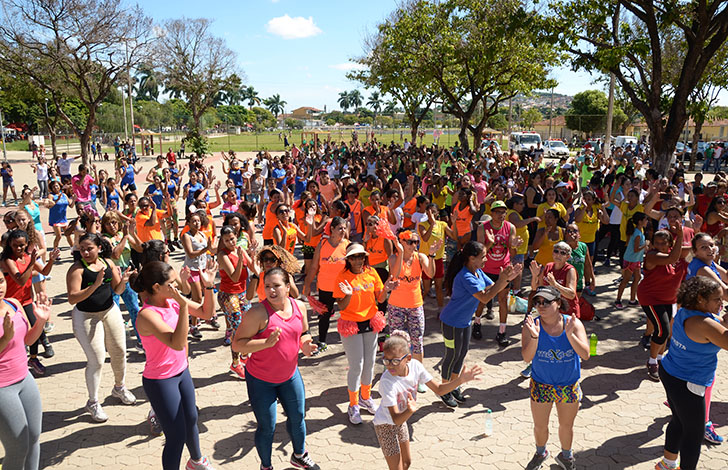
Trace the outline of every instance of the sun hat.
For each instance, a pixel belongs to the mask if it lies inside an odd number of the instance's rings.
[[[496,209],[507,209],[507,206],[505,202],[504,201],[496,200],[491,205],[491,211],[495,210]]]
[[[540,297],[548,301],[559,300],[561,299],[561,294],[556,288],[549,286],[539,286],[534,295],[534,300],[536,297]]]
[[[347,258],[351,256],[353,256],[359,254],[369,255],[369,254],[361,244],[357,243],[351,243],[347,248],[345,257]]]

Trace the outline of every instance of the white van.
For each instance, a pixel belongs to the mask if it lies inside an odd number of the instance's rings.
[[[514,132],[510,134],[509,143],[509,150],[513,150],[520,156],[527,154],[531,148],[537,149],[541,147],[542,142],[540,134],[533,132]]]
[[[619,147],[620,148],[626,148],[629,144],[636,148],[638,141],[637,137],[629,136],[618,136],[615,140],[615,148]]]

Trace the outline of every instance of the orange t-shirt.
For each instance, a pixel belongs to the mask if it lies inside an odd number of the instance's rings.
[[[366,241],[365,246],[366,251],[369,253],[369,265],[375,266],[382,263],[387,261],[389,256],[388,255],[385,248],[385,238],[381,236],[377,236]]]
[[[398,287],[391,292],[388,302],[395,307],[406,308],[415,308],[423,305],[422,292],[420,286],[420,282],[422,275],[422,270],[419,255],[416,251],[413,255],[413,259],[411,265],[403,260],[401,269],[397,279],[399,283]]]
[[[262,239],[273,239],[273,233],[274,229],[278,224],[278,219],[275,213],[271,211],[272,202],[267,205],[265,213],[265,222],[262,233]]]
[[[417,202],[416,198],[411,198],[408,202],[404,204],[403,209],[404,213],[410,216],[410,218],[404,217],[403,220],[403,228],[414,228],[415,224],[412,222],[411,217],[417,210]]]
[[[456,227],[458,236],[462,236],[472,231],[471,225],[473,216],[470,211],[470,204],[466,205],[464,209],[460,209],[460,202],[453,208],[453,213],[456,219],[455,222]]]
[[[151,212],[148,214],[143,213],[142,211],[138,211],[135,217],[137,234],[142,243],[152,240],[164,240],[161,230],[161,220],[167,216],[167,211],[157,210],[157,223],[151,226],[145,226],[146,222],[151,218]]]
[[[388,222],[388,215],[389,211],[388,207],[380,205],[380,209],[377,213],[372,205],[364,208],[362,212],[366,212],[370,215],[377,215],[380,219]]]
[[[319,270],[317,278],[317,283],[318,289],[329,292],[333,292],[336,284],[336,279],[338,275],[345,267],[345,260],[346,250],[349,244],[348,239],[342,239],[336,247],[332,246],[329,239],[321,240],[321,245],[319,261]]]
[[[297,238],[297,234],[296,225],[290,222],[285,225],[283,223],[279,223],[279,229],[283,230],[284,237],[283,242],[283,246],[289,253],[293,254],[295,250],[295,246]]]
[[[355,198],[355,202],[351,205],[347,200],[343,201],[349,206],[350,212],[350,216],[354,223],[354,233],[363,233],[362,216],[363,206],[361,201]]]
[[[303,243],[307,246],[313,247],[315,248],[318,244],[322,237],[323,231],[317,235],[312,236],[310,240]],[[315,225],[321,222],[322,218],[321,214],[316,214],[314,217]],[[299,226],[303,226],[307,227],[307,233],[309,229],[308,225],[304,225],[303,223],[299,222]],[[314,230],[311,227],[310,230]]]
[[[350,301],[346,308],[340,311],[341,319],[349,321],[361,322],[371,319],[378,311],[376,299],[376,292],[383,290],[383,284],[376,270],[368,265],[360,274],[355,274],[347,270],[342,270],[337,277],[335,281],[335,289],[333,292],[333,297],[339,299],[345,297],[339,286],[342,281],[348,281],[351,285],[354,291],[351,296]]]

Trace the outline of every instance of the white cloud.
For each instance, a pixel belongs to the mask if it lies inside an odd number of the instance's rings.
[[[354,70],[365,70],[366,66],[358,63],[350,62],[337,64],[329,65],[329,69],[330,68],[346,72]]]
[[[286,39],[300,39],[315,36],[323,32],[316,26],[311,15],[307,18],[301,17],[296,17],[292,18],[287,14],[283,16],[271,19],[266,25],[266,30],[271,33]]]

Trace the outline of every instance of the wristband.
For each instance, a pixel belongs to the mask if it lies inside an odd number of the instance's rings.
[[[304,337],[303,336],[311,334],[309,332],[309,330],[305,330],[307,331],[302,332],[300,337]]]
[[[540,337],[538,336],[530,335],[532,339],[537,339]]]
[[[213,290],[216,288],[213,286],[211,287],[205,287],[206,290]]]

